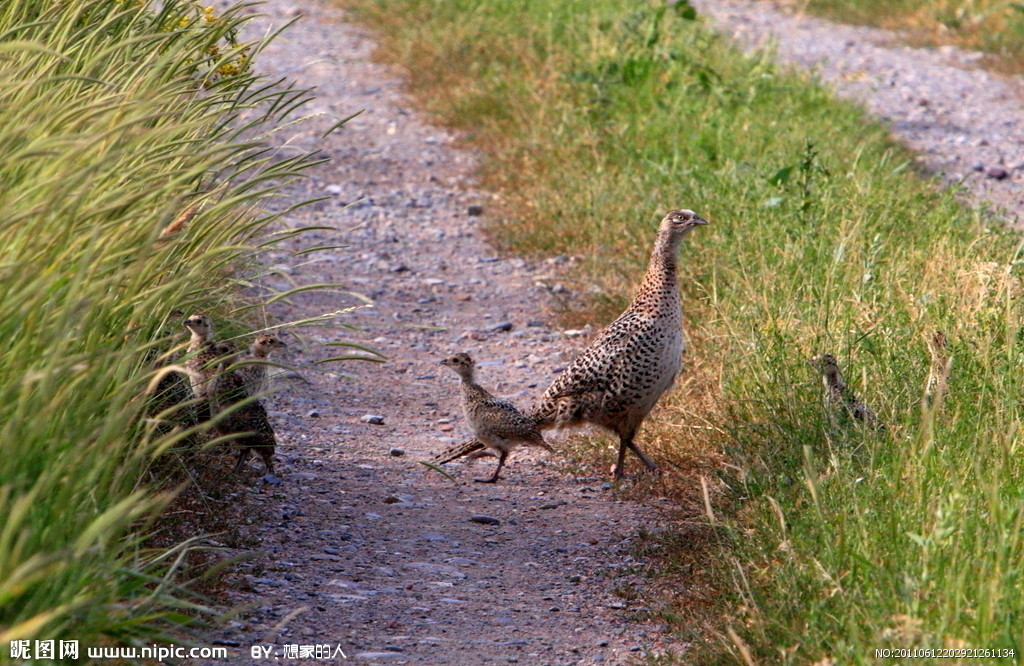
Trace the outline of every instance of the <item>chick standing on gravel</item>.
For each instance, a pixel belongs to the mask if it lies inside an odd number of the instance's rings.
[[[258,399],[250,399],[243,380],[237,373],[228,368],[238,352],[232,346],[222,344],[213,346],[218,356],[217,369],[210,383],[209,398],[213,413],[221,417],[214,426],[219,437],[236,436],[232,443],[239,451],[235,472],[241,472],[251,451],[256,451],[262,458],[268,473],[274,474],[273,458],[276,446],[276,438],[265,409]]]
[[[492,476],[486,479],[475,479],[476,482],[495,483],[510,451],[519,444],[534,445],[552,451],[533,421],[521,413],[512,403],[497,398],[474,381],[475,363],[468,354],[459,353],[440,362],[460,376],[463,405],[466,418],[475,438],[487,447],[496,451],[498,455],[498,464]]]

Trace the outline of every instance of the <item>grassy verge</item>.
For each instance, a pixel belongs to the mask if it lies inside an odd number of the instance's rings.
[[[153,430],[142,418],[154,369],[182,322],[171,310],[225,312],[240,283],[234,278],[268,219],[257,214],[255,204],[312,161],[308,154],[272,154],[262,136],[306,97],[303,92],[270,85],[248,70],[252,49],[233,41],[242,19],[237,7],[219,15],[188,0],[152,4],[126,0],[30,0],[0,3],[0,183],[0,336],[4,341],[0,367],[0,660],[19,657],[7,641],[77,639],[84,646],[149,642],[199,607],[178,584],[183,546],[160,551],[144,547],[152,518],[168,500],[140,482],[157,454],[182,443],[188,433]]]
[[[467,0],[340,0],[382,36],[381,57],[406,66],[413,91],[429,111],[460,130],[485,154],[484,180],[504,197],[503,217],[493,225],[496,238],[527,254],[570,253],[584,257],[576,290],[592,296],[589,320],[606,322],[626,303],[644,268],[657,220],[670,207],[692,207],[713,222],[690,236],[681,263],[692,350],[682,384],[640,435],[662,459],[681,469],[668,480],[688,507],[712,506],[689,537],[651,544],[654,550],[677,553],[682,589],[714,586],[718,603],[705,605],[699,646],[681,660],[692,663],[874,663],[874,648],[923,646],[1021,649],[1024,487],[1019,466],[1021,361],[1019,240],[914,172],[909,158],[860,112],[799,77],[779,73],[766,58],[746,58],[707,29],[686,6],[611,0],[483,1]],[[880,432],[833,420],[807,359],[824,350],[837,354],[851,384],[889,426]],[[945,401],[921,402],[932,363],[924,340],[938,329],[951,340],[953,368]],[[685,605],[663,611],[681,632],[702,624]]]
[[[802,9],[836,20],[877,26],[902,31],[915,43],[928,46],[953,45],[986,53],[991,56],[986,64],[998,70],[1019,73],[1024,69],[1024,4],[1001,0],[803,0],[796,5]]]

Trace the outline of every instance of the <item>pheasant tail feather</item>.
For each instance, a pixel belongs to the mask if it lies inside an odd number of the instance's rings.
[[[447,449],[434,457],[431,461],[433,464],[442,465],[486,448],[484,444],[475,439],[470,439]]]

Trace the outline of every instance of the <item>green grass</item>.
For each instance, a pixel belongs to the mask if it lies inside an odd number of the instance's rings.
[[[254,206],[313,160],[306,153],[277,154],[269,150],[264,135],[307,97],[304,92],[271,85],[248,70],[252,48],[233,43],[242,19],[237,7],[218,16],[203,13],[193,2],[173,0],[147,10],[141,2],[106,0],[28,0],[0,3],[0,211],[0,427],[0,661],[9,658],[8,641],[15,639],[76,639],[85,645],[148,643],[201,608],[178,574],[185,545],[164,551],[145,547],[152,519],[169,498],[141,483],[156,454],[180,444],[188,433],[158,434],[140,419],[156,357],[170,346],[169,332],[182,330],[173,308],[225,315],[239,291],[239,272],[269,219]]]
[[[680,7],[612,0],[482,1],[466,0],[342,0],[382,35],[380,57],[403,64],[423,105],[484,152],[484,184],[500,192],[505,205],[492,230],[499,241],[527,254],[572,253],[584,258],[575,288],[593,296],[593,308],[578,318],[606,322],[627,302],[643,271],[658,219],[671,207],[692,207],[713,223],[689,236],[680,261],[692,350],[681,385],[640,435],[660,458],[694,473],[669,476],[686,507],[702,506],[704,480],[716,521],[701,534],[719,535],[688,579],[718,585],[719,604],[699,619],[677,608],[682,634],[706,621],[690,663],[738,663],[744,650],[759,663],[874,663],[874,648],[910,645],[1021,649],[1024,623],[1020,379],[1024,348],[1021,332],[1019,239],[982,211],[967,210],[933,181],[915,172],[910,157],[859,111],[803,78],[779,72],[765,56],[746,58]],[[838,355],[849,382],[889,426],[881,434],[841,423],[832,426],[808,358],[826,350]],[[924,337],[941,329],[952,340],[953,368],[945,403],[924,409],[922,399],[931,363]]]
[[[1005,0],[801,0],[797,7],[836,20],[872,25],[903,31],[915,42],[930,46],[950,44],[987,53],[996,57],[988,64],[1018,74],[1024,62],[1024,4]]]

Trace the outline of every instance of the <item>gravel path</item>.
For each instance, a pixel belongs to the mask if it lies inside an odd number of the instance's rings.
[[[975,67],[982,55],[952,48],[922,49],[901,45],[899,36],[886,30],[837,24],[813,17],[795,14],[772,2],[743,0],[691,0],[700,13],[712,18],[715,24],[749,50],[775,44],[779,62],[814,71],[841,96],[861,102],[871,112],[888,122],[895,137],[920,154],[920,162],[952,183],[960,183],[972,193],[975,202],[990,202],[1003,209],[1011,222],[1024,221],[1024,113],[1021,81],[986,72]]]
[[[642,563],[631,556],[638,528],[657,530],[661,518],[654,509],[619,500],[602,478],[572,476],[558,457],[518,450],[496,486],[475,485],[470,479],[490,472],[493,458],[471,466],[448,465],[456,483],[418,464],[465,434],[455,375],[437,365],[441,358],[463,349],[475,355],[482,384],[523,404],[539,394],[583,339],[579,332],[556,331],[541,309],[558,292],[557,269],[572,259],[560,256],[537,265],[497,255],[481,236],[492,198],[472,189],[473,157],[453,147],[453,136],[416,118],[393,71],[369,62],[374,43],[324,2],[302,2],[303,20],[285,32],[257,61],[261,71],[316,88],[317,99],[304,112],[325,111],[325,116],[280,132],[279,140],[294,146],[322,148],[332,158],[277,206],[325,195],[329,199],[286,216],[286,227],[330,226],[270,252],[268,286],[282,290],[300,284],[335,282],[372,297],[376,304],[342,320],[363,330],[319,329],[301,345],[293,339],[282,361],[298,367],[310,384],[296,383],[267,402],[278,436],[280,486],[256,479],[242,491],[252,514],[244,533],[264,554],[240,565],[224,582],[228,603],[253,607],[208,638],[229,648],[234,663],[251,663],[251,645],[273,646],[275,657],[285,657],[284,645],[340,648],[353,663],[440,664],[532,663],[537,664],[626,663],[633,658],[674,649],[662,627],[631,619],[644,611],[642,596],[612,592],[645,588]],[[359,303],[347,295],[306,292],[272,313],[280,320],[295,320]],[[311,366],[314,361],[352,351],[324,345],[341,339],[367,344],[387,354],[388,363]],[[292,3],[272,0],[259,8],[275,26],[299,13]],[[351,247],[295,257],[287,250],[340,243]],[[325,142],[319,136],[337,119],[364,110]]]

